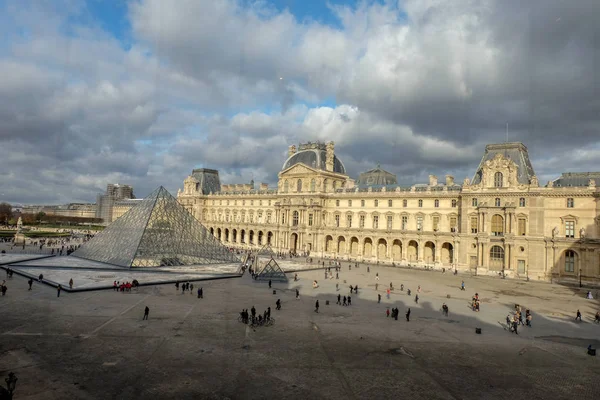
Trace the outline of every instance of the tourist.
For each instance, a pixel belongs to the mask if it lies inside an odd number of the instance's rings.
[[[0,288],[2,295],[3,296],[5,296],[7,290],[7,286],[3,283]]]
[[[276,310],[281,310],[281,301],[279,298],[276,302]],[[269,308],[270,310],[270,307]]]
[[[400,289],[402,292],[404,290],[404,286],[405,285],[401,284]]]
[[[351,298],[349,295],[347,299],[348,303],[348,306],[352,305],[351,304]]]
[[[461,284],[461,291],[465,291],[465,284],[464,279]]]
[[[591,291],[588,291],[587,296],[586,294],[586,299],[593,299],[593,297]]]
[[[529,327],[531,327],[531,324],[532,316],[530,312],[531,311],[527,309],[526,312],[526,325]]]
[[[418,304],[419,297],[418,294],[415,296],[415,303]]]
[[[340,305],[342,304],[341,301],[341,295],[339,294],[338,293],[337,300],[336,304]]]
[[[419,294],[421,290],[421,286],[419,284],[418,288],[418,292]]]
[[[378,283],[376,283],[375,286],[375,290],[378,290]]]
[[[381,294],[378,294],[378,305],[381,301]]]
[[[193,294],[193,284],[190,284],[190,294]]]
[[[148,320],[149,312],[149,307],[147,306],[146,305],[144,313],[143,320]]]
[[[406,319],[408,323],[410,319],[410,315],[411,311],[409,307],[406,313]]]
[[[116,279],[113,283],[113,291],[118,291],[118,285]]]
[[[320,301],[316,300],[315,308],[315,312],[318,313],[319,311],[319,302]]]
[[[343,298],[343,304],[341,305],[346,306],[347,306],[347,298],[345,295]]]
[[[270,320],[271,314],[271,310],[270,305],[267,310],[267,319]],[[278,305],[279,308],[277,309],[281,309],[280,304],[281,304],[280,300],[278,300],[279,304]]]
[[[390,315],[390,310],[388,307],[386,310],[386,317],[389,317]]]
[[[390,297],[390,289],[386,289],[387,298],[389,301]]]
[[[448,305],[447,307],[446,303],[443,303],[442,309],[443,315],[447,317],[448,315]]]
[[[38,278],[40,283],[43,281],[43,274],[40,274]]]
[[[71,290],[73,287],[73,279],[71,278],[69,282],[69,286]]]
[[[596,323],[600,323],[600,312],[598,312],[595,314],[595,318],[594,322]]]
[[[31,291],[32,289],[33,279],[29,279],[28,281],[29,289],[27,290]]]
[[[255,318],[256,314],[256,310],[254,306],[251,309],[251,314],[253,319]]]
[[[296,289],[296,299],[299,299],[299,291],[300,290]]]
[[[379,281],[379,276],[377,272],[376,275],[376,280]]]
[[[518,335],[518,321],[516,315],[515,315],[513,319],[512,325],[513,329],[513,332]]]
[[[60,297],[60,293],[62,288],[60,284],[57,286],[57,297]]]
[[[577,314],[575,320],[577,321],[578,319],[581,323],[582,319],[582,315],[579,309],[577,310]]]

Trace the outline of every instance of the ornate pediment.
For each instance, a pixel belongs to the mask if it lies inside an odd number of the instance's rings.
[[[515,186],[518,182],[517,176],[518,172],[518,167],[516,163],[499,152],[490,160],[485,161],[482,168],[482,179],[481,186],[484,188],[505,188]],[[498,175],[502,182],[500,186],[498,186],[496,180]]]
[[[317,174],[320,172],[319,171],[301,164],[296,164],[286,170],[281,172],[279,176],[300,175],[313,174]]]

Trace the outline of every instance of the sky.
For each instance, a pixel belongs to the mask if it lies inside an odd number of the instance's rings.
[[[290,145],[310,141],[334,141],[336,153],[352,177],[377,165],[397,175],[401,185],[428,181],[427,176],[452,174],[458,182],[473,176],[487,144],[518,140],[527,146],[534,169],[542,185],[564,172],[600,171],[600,4],[597,0],[407,0],[400,1],[238,0],[52,0],[0,0],[0,201],[25,204],[60,204],[70,202],[90,202],[111,183],[131,184],[137,197],[144,197],[161,184],[174,194],[194,167],[218,168],[222,183],[265,182],[275,184]]]

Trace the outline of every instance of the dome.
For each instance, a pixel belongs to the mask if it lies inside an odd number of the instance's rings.
[[[396,175],[382,169],[378,164],[377,168],[361,173],[355,185],[364,186],[378,186],[393,185],[398,184]]]
[[[310,149],[302,149],[289,157],[284,164],[282,170],[285,170],[297,164],[303,164],[309,167],[322,170],[326,170],[326,150],[319,148],[312,148]],[[346,171],[342,162],[334,154],[334,161],[333,172],[346,175]]]

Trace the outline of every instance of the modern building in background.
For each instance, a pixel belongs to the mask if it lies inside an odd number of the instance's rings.
[[[112,184],[108,184],[106,192],[103,194],[98,194],[96,206],[96,218],[101,218],[104,224],[108,224],[113,221],[113,209],[117,201],[135,198],[132,187],[130,185]]]
[[[70,203],[63,205],[33,205],[20,207],[20,212],[26,214],[37,214],[41,212],[47,215],[67,217],[90,218],[96,218],[96,204],[86,203]]]
[[[312,256],[400,265],[412,264],[451,268],[478,274],[504,274],[515,277],[548,280],[555,278],[600,280],[600,189],[596,186],[600,173],[567,173],[541,187],[523,143],[488,144],[472,179],[465,179],[460,185],[448,174],[442,182],[432,175],[427,183],[399,186],[395,175],[378,167],[364,173],[355,181],[348,176],[342,162],[334,153],[334,143],[302,143],[298,148],[291,146],[279,176],[277,188],[270,188],[265,184],[220,185],[216,170],[195,170],[185,179],[183,191],[179,191],[178,200],[222,242],[228,246],[248,249],[270,244],[275,250],[296,253],[310,252]]]

